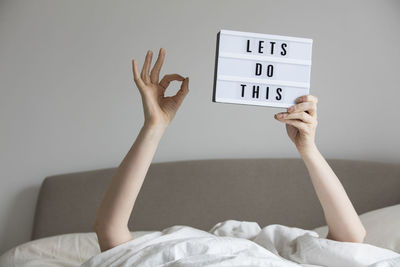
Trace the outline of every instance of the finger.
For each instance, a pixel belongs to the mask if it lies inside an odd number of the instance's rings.
[[[308,112],[311,116],[315,117],[316,113],[317,106],[315,102],[304,102],[300,103],[290,107],[287,109],[288,113],[292,113],[303,112],[303,111]]]
[[[180,106],[184,99],[187,94],[188,94],[189,90],[188,88],[189,78],[185,78],[181,85],[180,89],[172,98],[177,104],[178,108]]]
[[[311,102],[318,103],[318,98],[315,96],[308,94],[309,95],[304,95],[297,98],[296,101],[297,103],[306,102]]]
[[[276,118],[279,120],[295,119],[300,120],[305,123],[310,123],[308,124],[314,123],[315,119],[309,114],[305,112],[301,112],[291,113],[284,112],[276,114]]]
[[[158,84],[159,78],[159,74],[164,61],[165,55],[165,49],[161,48],[159,52],[157,60],[151,72],[150,77],[152,83],[157,84]]]
[[[132,63],[133,75],[134,81],[138,87],[139,89],[144,85],[139,74],[137,61],[134,59],[133,58]]]
[[[142,70],[141,75],[142,80],[146,83],[150,83],[150,81],[149,72],[152,59],[152,52],[153,51],[149,50],[146,55],[146,57],[143,66]]]
[[[306,132],[308,129],[307,124],[301,121],[297,120],[293,120],[289,119],[290,120],[283,120],[280,122],[284,122],[286,124],[291,125],[298,129],[298,130],[302,132]]]
[[[161,87],[160,94],[163,95],[168,86],[169,86],[170,82],[175,81],[183,81],[185,78],[182,76],[178,74],[168,74],[163,77],[159,84]]]

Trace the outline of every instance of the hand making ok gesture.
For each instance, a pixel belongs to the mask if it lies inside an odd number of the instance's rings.
[[[189,90],[188,88],[189,78],[185,78],[178,74],[171,74],[165,75],[159,83],[159,76],[165,57],[165,49],[161,48],[159,52],[157,60],[150,73],[150,67],[153,53],[150,49],[147,53],[144,64],[140,76],[138,68],[137,62],[134,58],[132,61],[134,80],[141,94],[144,112],[145,122],[146,125],[155,126],[167,127],[174,117],[179,107],[183,101]],[[172,81],[181,81],[182,83],[179,91],[173,96],[164,97],[164,95],[167,88]]]

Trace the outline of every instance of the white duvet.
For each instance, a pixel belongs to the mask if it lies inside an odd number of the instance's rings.
[[[319,266],[356,267],[360,266],[381,267],[390,267],[400,266],[400,254],[390,250],[377,247],[367,244],[334,241],[319,237],[317,232],[279,225],[270,225],[261,229],[257,223],[230,220],[219,223],[208,232],[185,226],[175,226],[168,228],[161,232],[155,232],[144,235],[92,257],[82,265],[83,267],[102,266],[172,266],[262,266]]]

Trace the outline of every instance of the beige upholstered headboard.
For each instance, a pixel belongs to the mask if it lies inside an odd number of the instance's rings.
[[[229,219],[256,221],[262,226],[276,223],[309,229],[324,224],[323,214],[302,159],[217,159],[215,160],[200,160],[160,163],[152,163],[138,198],[129,224],[131,231],[142,230],[159,230],[172,225],[188,225],[208,231],[217,222]],[[32,239],[53,235],[76,232],[91,232],[96,209],[115,169],[99,170],[53,176],[45,179],[41,188],[36,209]],[[390,205],[400,203],[400,164],[390,164],[371,162],[333,159],[328,161],[344,185],[356,209],[360,213]]]

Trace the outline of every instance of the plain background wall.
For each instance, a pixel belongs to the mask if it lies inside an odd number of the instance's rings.
[[[319,97],[319,123],[316,142],[325,157],[400,162],[400,141],[399,111],[400,91],[399,51],[400,1],[395,1],[204,1],[52,1],[0,1],[0,171],[0,253],[24,241],[29,241],[38,190],[44,177],[55,174],[117,166],[133,142],[143,122],[143,117],[140,96],[132,81],[131,58],[136,57],[142,63],[147,49],[152,49],[156,54],[161,46],[167,49],[167,55],[163,73],[179,73],[190,78],[190,92],[162,140],[155,157],[154,162],[194,159],[254,157],[298,157],[297,151],[286,135],[284,126],[273,119],[273,115],[283,109],[211,103],[214,65],[216,34],[221,29],[227,29],[313,38],[313,62],[311,78],[311,93]],[[169,94],[175,93],[178,87],[175,83],[174,89]]]

